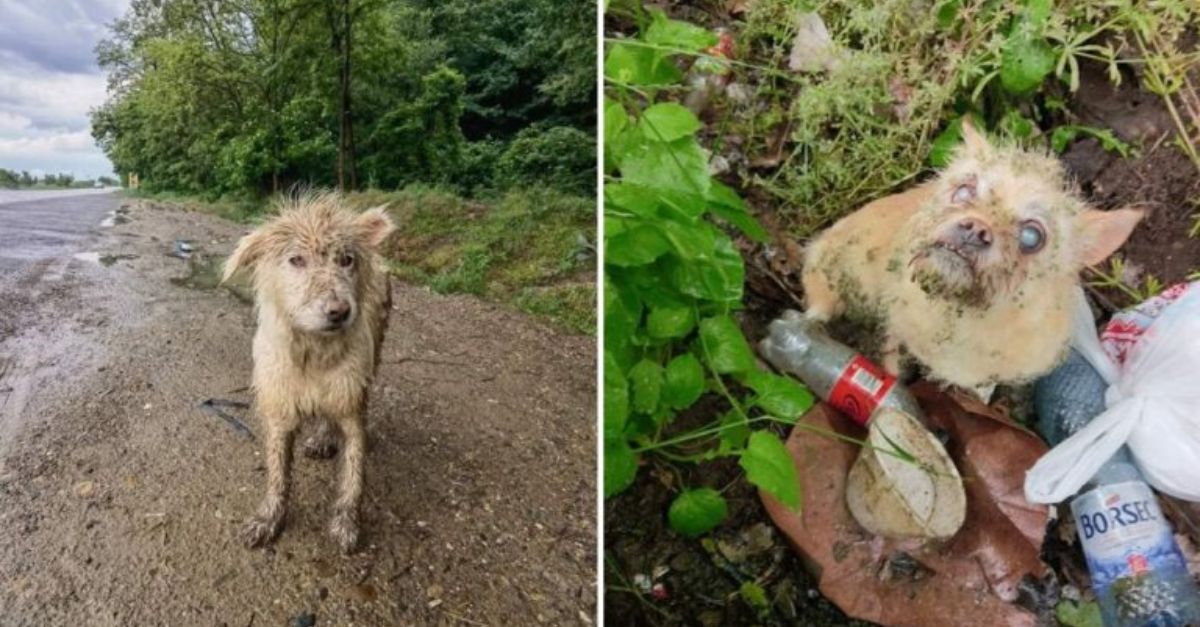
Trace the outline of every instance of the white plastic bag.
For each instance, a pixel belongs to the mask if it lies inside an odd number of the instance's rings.
[[[1072,497],[1122,445],[1127,444],[1146,481],[1161,492],[1190,501],[1200,501],[1200,281],[1180,288],[1174,300],[1158,302],[1148,322],[1133,321],[1129,324],[1148,324],[1143,331],[1138,329],[1135,343],[1121,342],[1121,351],[1128,350],[1123,363],[1117,363],[1098,339],[1081,289],[1078,297],[1076,325],[1072,344],[1110,384],[1105,396],[1106,410],[1069,438],[1062,441],[1039,460],[1025,476],[1025,498],[1032,503],[1057,503]]]

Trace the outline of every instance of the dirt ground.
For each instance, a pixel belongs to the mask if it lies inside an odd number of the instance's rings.
[[[280,540],[267,550],[246,550],[237,542],[237,527],[256,505],[265,481],[260,446],[198,406],[207,398],[248,400],[252,308],[225,289],[212,289],[207,267],[168,256],[177,237],[190,240],[203,252],[227,254],[244,229],[214,217],[135,202],[115,225],[82,238],[83,254],[0,272],[0,558],[0,625],[312,625],[407,625],[591,624],[595,608],[595,352],[593,338],[565,335],[509,310],[467,297],[445,296],[395,283],[395,306],[369,413],[368,485],[364,502],[364,550],[346,558],[324,533],[333,492],[333,463],[296,457],[292,507]],[[243,410],[239,414],[254,431],[258,423]]]

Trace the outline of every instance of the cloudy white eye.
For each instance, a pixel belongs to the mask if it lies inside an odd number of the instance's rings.
[[[964,204],[971,201],[975,198],[976,194],[975,186],[972,184],[962,184],[957,187],[952,194],[952,202],[956,204]]]
[[[1028,220],[1021,223],[1018,236],[1019,246],[1022,253],[1027,254],[1032,254],[1037,252],[1043,248],[1045,244],[1046,236],[1044,228],[1041,224],[1033,220]]]

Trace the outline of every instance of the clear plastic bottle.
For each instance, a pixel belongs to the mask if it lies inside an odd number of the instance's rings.
[[[759,345],[760,353],[778,370],[790,373],[802,380],[813,392],[837,409],[861,424],[865,426],[880,407],[893,407],[919,419],[923,416],[920,406],[904,386],[897,384],[896,379],[852,349],[829,337],[820,323],[807,318],[798,311],[789,310],[769,325],[769,334]]]
[[[1080,494],[1072,500],[1071,507],[1105,625],[1109,627],[1171,627],[1200,624],[1200,594],[1152,490],[1143,480],[1127,449],[1122,447],[1097,473]],[[1107,385],[1103,379],[1080,354],[1072,350],[1065,363],[1036,383],[1034,393],[1039,429],[1052,445],[1068,437],[1105,409],[1104,396]]]

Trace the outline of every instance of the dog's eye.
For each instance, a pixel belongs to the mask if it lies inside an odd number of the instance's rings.
[[[1022,253],[1027,254],[1035,253],[1042,249],[1045,243],[1046,236],[1045,231],[1041,224],[1033,220],[1029,220],[1021,223],[1018,237],[1019,241],[1019,246]]]
[[[954,204],[964,204],[974,200],[976,193],[975,185],[970,183],[966,183],[955,188],[951,199]]]
[[[338,262],[341,267],[346,268],[351,267],[354,263],[354,257],[349,254],[344,254],[339,258]]]
[[[287,260],[294,267],[299,268],[303,268],[305,265],[305,260],[302,256],[298,255],[294,255]]]

